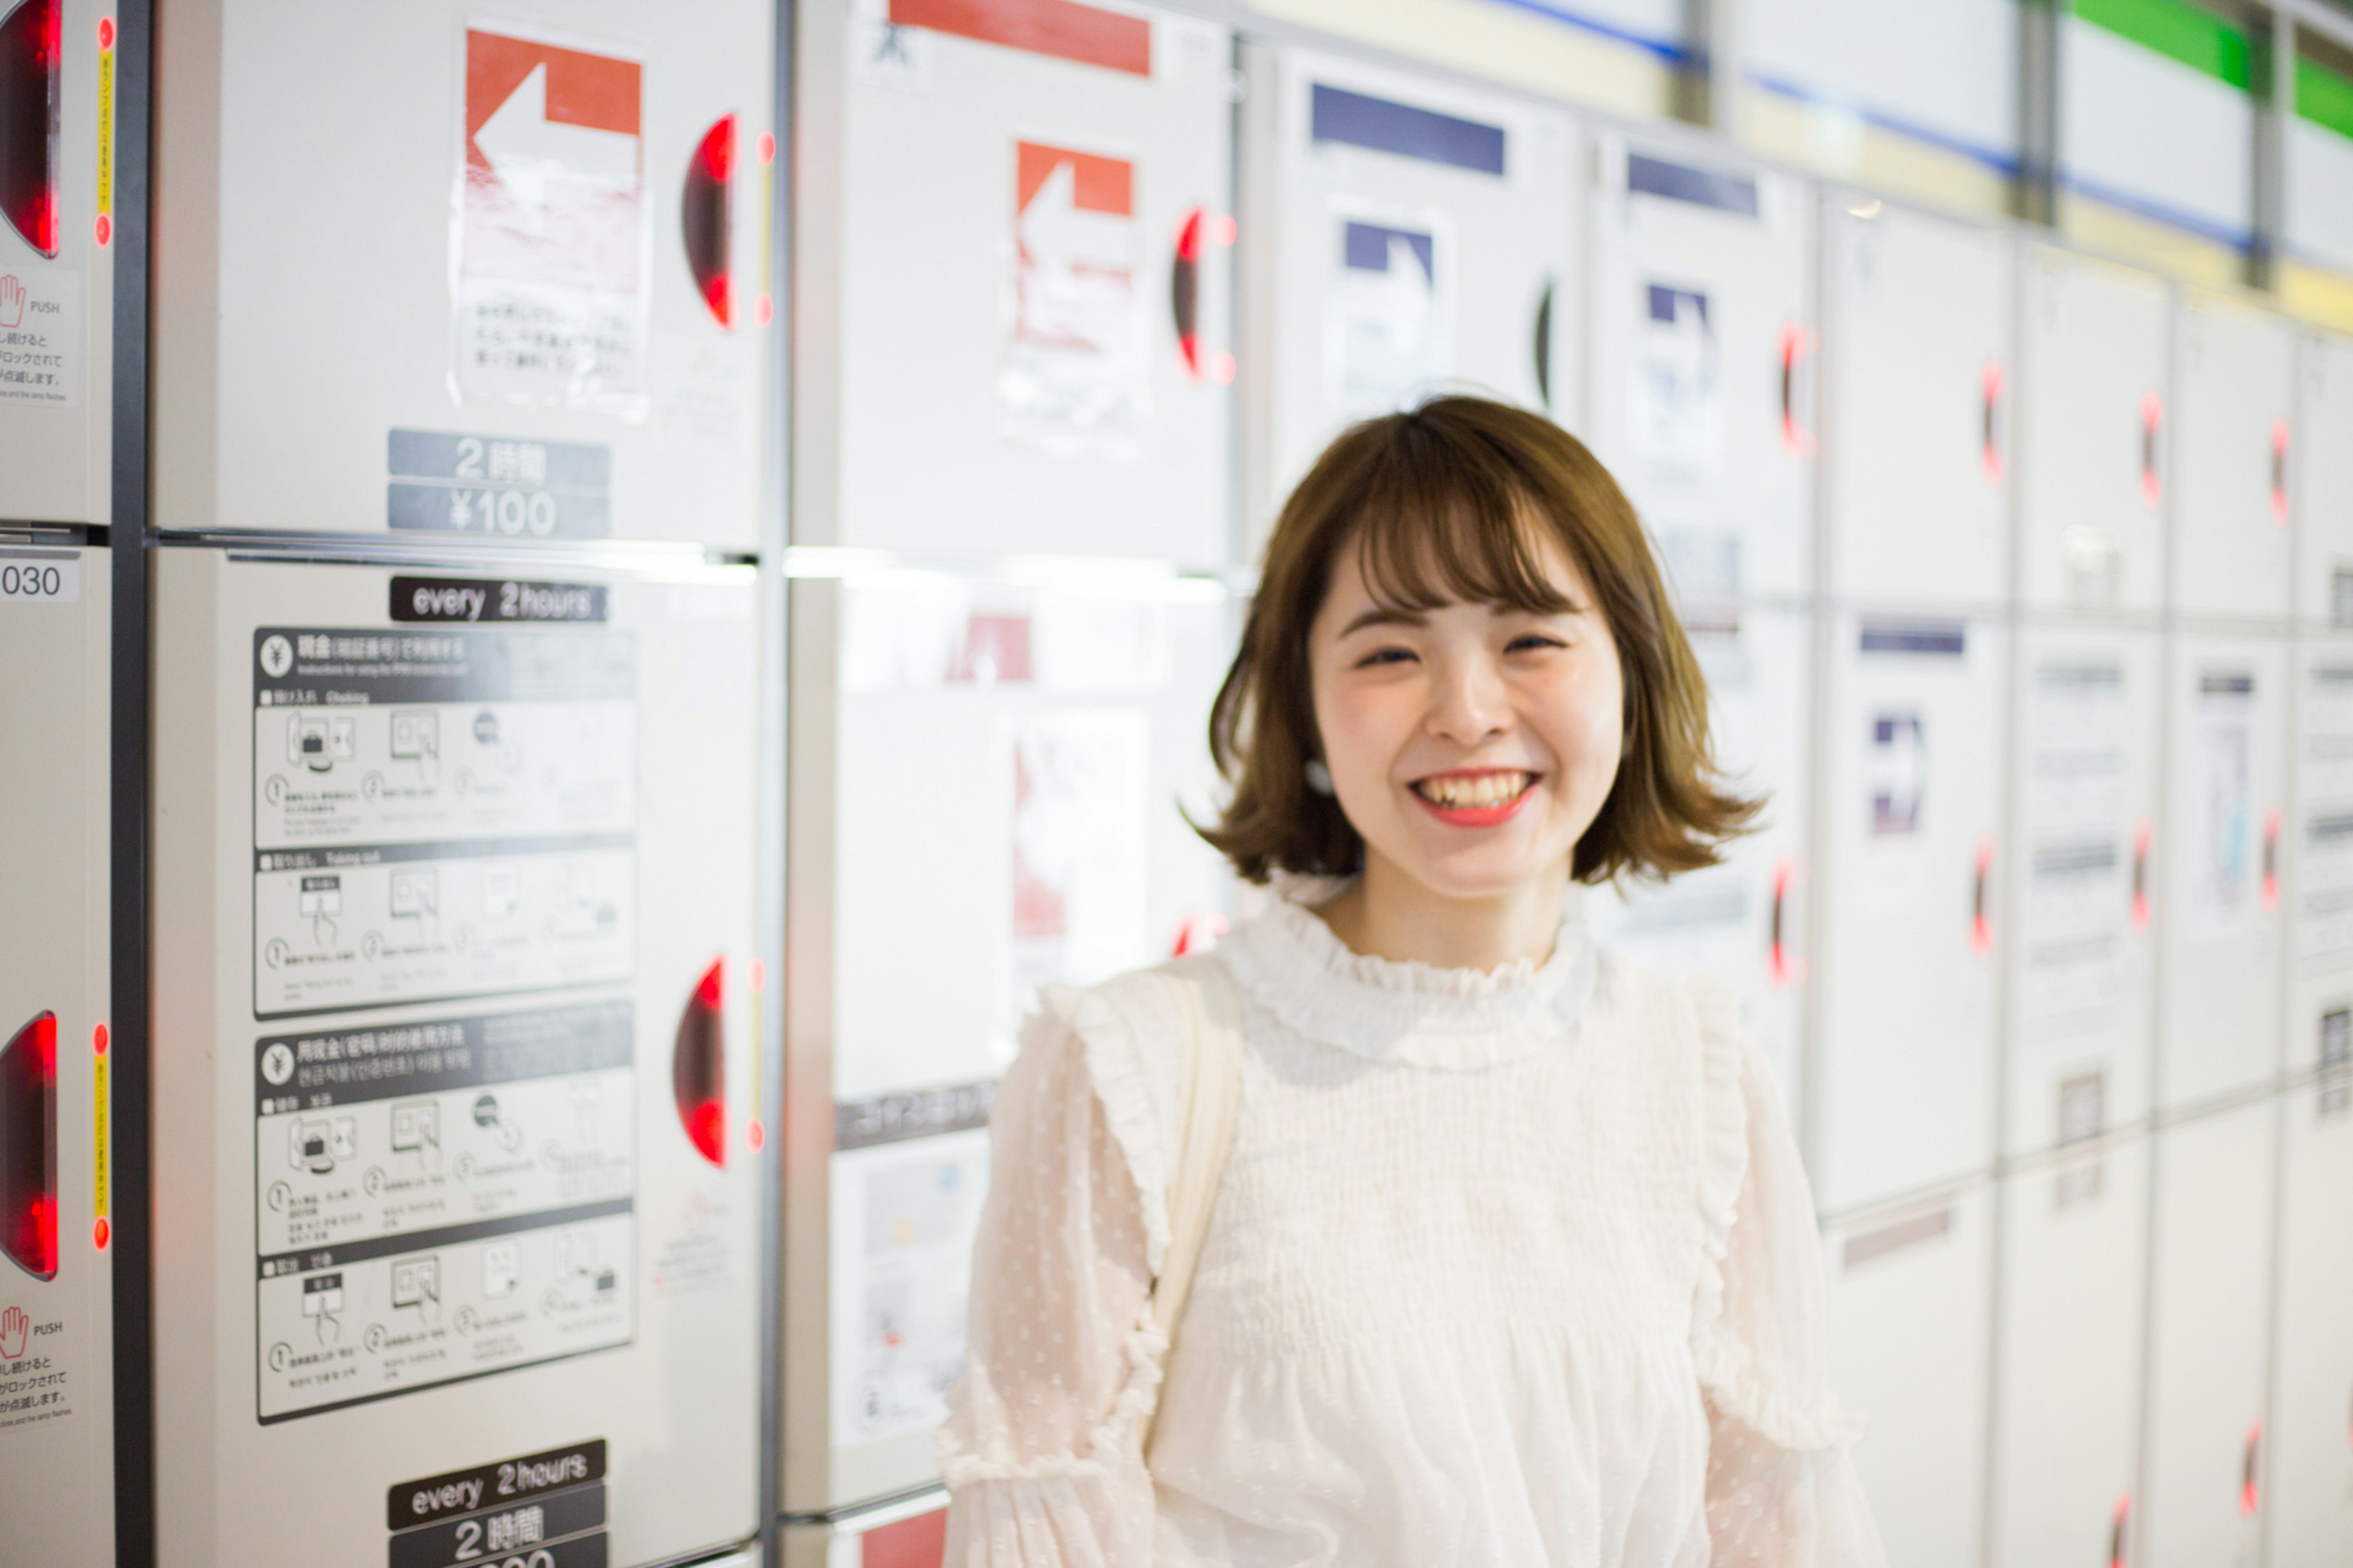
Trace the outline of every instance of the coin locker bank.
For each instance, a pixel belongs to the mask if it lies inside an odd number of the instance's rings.
[[[757,1531],[759,1215],[754,921],[759,418],[765,384],[759,210],[772,95],[769,12],[748,2],[703,8],[693,29],[663,29],[625,5],[506,5],[495,25],[451,4],[357,10],[221,0],[175,7],[160,52],[155,281],[154,898],[157,1546],[174,1568],[286,1560],[639,1565],[735,1554]]]
[[[0,9],[0,113],[37,132],[6,141],[6,198],[0,219],[0,669],[7,673],[0,705],[0,1548],[13,1561],[99,1563],[112,1560],[114,1438],[111,1336],[114,1236],[111,1169],[110,713],[112,556],[109,545],[114,255],[111,180],[99,151],[111,122],[116,40],[110,14],[74,0],[23,0]]]

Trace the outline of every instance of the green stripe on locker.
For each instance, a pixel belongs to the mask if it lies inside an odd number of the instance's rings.
[[[2214,14],[2180,0],[2075,0],[2074,12],[2080,18],[2242,90],[2250,87],[2252,47],[2248,33]]]
[[[2353,139],[2353,80],[2307,58],[2299,56],[2296,62],[2296,107],[2299,117]]]

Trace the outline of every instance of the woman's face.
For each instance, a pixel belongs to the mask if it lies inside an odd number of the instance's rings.
[[[1553,616],[1456,602],[1426,613],[1386,609],[1374,600],[1352,550],[1343,551],[1310,635],[1314,704],[1324,761],[1344,814],[1366,841],[1368,859],[1378,856],[1438,896],[1460,899],[1493,898],[1559,871],[1607,799],[1622,753],[1623,676],[1613,639],[1584,577],[1547,530],[1539,556],[1551,584],[1574,608]]]

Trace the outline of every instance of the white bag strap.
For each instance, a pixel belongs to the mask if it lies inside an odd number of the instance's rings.
[[[1233,1137],[1238,1111],[1243,1048],[1238,996],[1224,966],[1209,959],[1183,961],[1162,973],[1177,997],[1187,1023],[1184,1108],[1168,1194],[1169,1242],[1152,1289],[1153,1311],[1173,1351]]]

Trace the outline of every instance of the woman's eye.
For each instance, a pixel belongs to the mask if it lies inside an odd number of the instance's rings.
[[[1532,633],[1514,637],[1506,647],[1506,653],[1563,648],[1568,646],[1562,639],[1547,635]]]
[[[1358,660],[1354,668],[1363,668],[1410,661],[1414,656],[1408,649],[1394,647],[1377,649]]]

